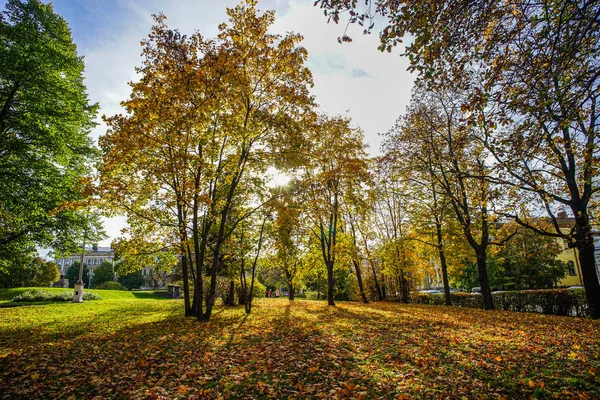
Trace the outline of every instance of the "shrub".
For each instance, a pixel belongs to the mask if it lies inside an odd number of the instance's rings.
[[[84,292],[83,299],[84,300],[102,300],[102,297],[99,295],[95,293],[91,292]],[[71,297],[72,299],[72,296]]]
[[[253,292],[253,298],[262,298],[266,297],[266,291],[267,291],[266,287],[255,278],[254,283],[253,289],[252,294]],[[243,296],[241,284],[239,280],[236,280],[235,285],[235,290],[238,301],[238,303],[243,304]],[[246,278],[246,282],[247,290],[250,291],[251,278]]]
[[[66,290],[62,292],[52,292],[41,290],[28,290],[19,295],[15,296],[13,299],[14,302],[33,302],[56,301],[71,301],[73,297],[72,291]],[[102,300],[101,296],[94,293],[84,292],[83,300]]]
[[[578,289],[571,290],[565,289],[545,289],[543,290],[532,290],[497,292],[492,294],[496,308],[500,310],[505,310],[521,312],[535,312],[553,315],[588,316],[588,310],[584,289]],[[452,306],[456,306],[472,308],[483,308],[483,296],[480,294],[466,293],[451,293]],[[437,294],[431,295],[417,292],[411,294],[411,303],[435,305],[445,305],[445,299],[443,294]]]
[[[311,300],[318,300],[326,298],[324,293],[320,293],[320,299],[319,296],[319,292],[306,290],[305,293],[306,299]]]
[[[111,290],[126,290],[120,283],[113,281],[107,281],[97,286],[96,289]],[[84,296],[86,292],[84,292]]]

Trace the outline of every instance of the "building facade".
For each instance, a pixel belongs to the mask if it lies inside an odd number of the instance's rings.
[[[107,260],[109,262],[114,262],[114,250],[109,247],[104,247],[92,246],[91,248],[87,248],[84,252],[84,264],[88,266],[90,280],[93,279],[94,269]],[[81,260],[81,253],[77,254],[73,254],[63,257],[57,258],[55,261],[57,264],[61,275],[65,275],[68,269],[72,264]],[[85,282],[86,286],[89,286],[90,282]]]

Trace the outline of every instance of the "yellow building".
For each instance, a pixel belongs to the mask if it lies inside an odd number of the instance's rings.
[[[582,286],[583,284],[581,269],[580,264],[578,257],[578,252],[576,248],[568,248],[567,244],[565,240],[561,240],[561,241],[565,248],[562,253],[559,254],[558,259],[567,262],[569,268],[567,275],[563,279],[558,282],[558,287],[569,286]]]
[[[564,250],[559,254],[558,259],[567,262],[568,266],[568,270],[567,275],[563,279],[559,281],[557,286],[561,287],[576,286],[583,286],[583,281],[579,259],[578,250],[575,248],[569,248],[567,240],[561,239],[557,239],[560,243]],[[575,223],[574,218],[567,217],[565,213],[559,213],[557,221],[562,232],[567,233],[571,231]]]

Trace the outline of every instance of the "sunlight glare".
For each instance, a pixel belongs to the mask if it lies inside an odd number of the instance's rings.
[[[267,171],[268,174],[271,178],[269,185],[269,186],[274,187],[282,186],[287,185],[287,184],[291,179],[292,178],[273,167],[270,167]]]

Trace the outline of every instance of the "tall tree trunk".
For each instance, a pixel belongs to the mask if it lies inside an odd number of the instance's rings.
[[[579,255],[579,259],[589,310],[589,314],[591,318],[596,319],[600,318],[600,283],[598,273],[596,267],[594,242],[588,220],[584,217],[576,218],[576,222],[577,242]]]
[[[382,289],[379,283],[376,271],[375,264],[372,260],[373,259],[369,259],[369,262],[372,268],[373,277],[376,291],[378,298],[379,301],[383,301],[384,297],[384,295],[382,291]]]
[[[187,257],[184,253],[181,258],[183,277],[184,302],[185,316],[193,316],[190,300],[189,281],[187,259]]]
[[[487,310],[491,310],[495,309],[490,287],[489,282],[486,263],[487,257],[485,248],[480,248],[477,254],[477,263],[482,296],[484,301],[484,308]]]
[[[288,283],[288,298],[291,302],[292,301],[295,299],[294,296],[294,289],[295,291],[293,284],[291,280],[288,280],[287,285]]]
[[[449,306],[452,305],[449,284],[447,268],[447,263],[443,246],[443,239],[441,225],[440,221],[436,221],[437,247],[441,266],[445,297],[445,304]]]
[[[367,254],[369,264],[370,264],[372,270],[373,278],[377,295],[378,300],[381,301],[383,300],[383,296],[380,285],[378,279],[375,264],[372,259],[366,238],[365,238],[363,234],[363,241],[365,250]]]
[[[226,299],[226,305],[229,306],[234,306],[235,304],[235,284],[233,279],[230,279],[229,286],[228,295]]]
[[[409,303],[409,289],[408,282],[402,269],[400,269],[399,280],[399,284],[400,290],[402,297],[402,301],[407,304]]]
[[[355,269],[360,293],[363,303],[368,304],[369,302],[366,296],[364,289],[361,270],[360,267],[360,263],[356,260],[352,259]]]
[[[333,306],[335,306],[334,297],[334,261],[329,261],[326,263],[327,271],[327,297],[328,305]]]
[[[180,249],[182,266],[183,282],[185,316],[193,316],[195,315],[191,306],[190,300],[189,279],[189,269],[188,261],[191,262],[188,257],[187,240],[187,233],[185,227],[185,220],[182,206],[178,205],[177,207],[178,223],[178,228],[180,236]]]

